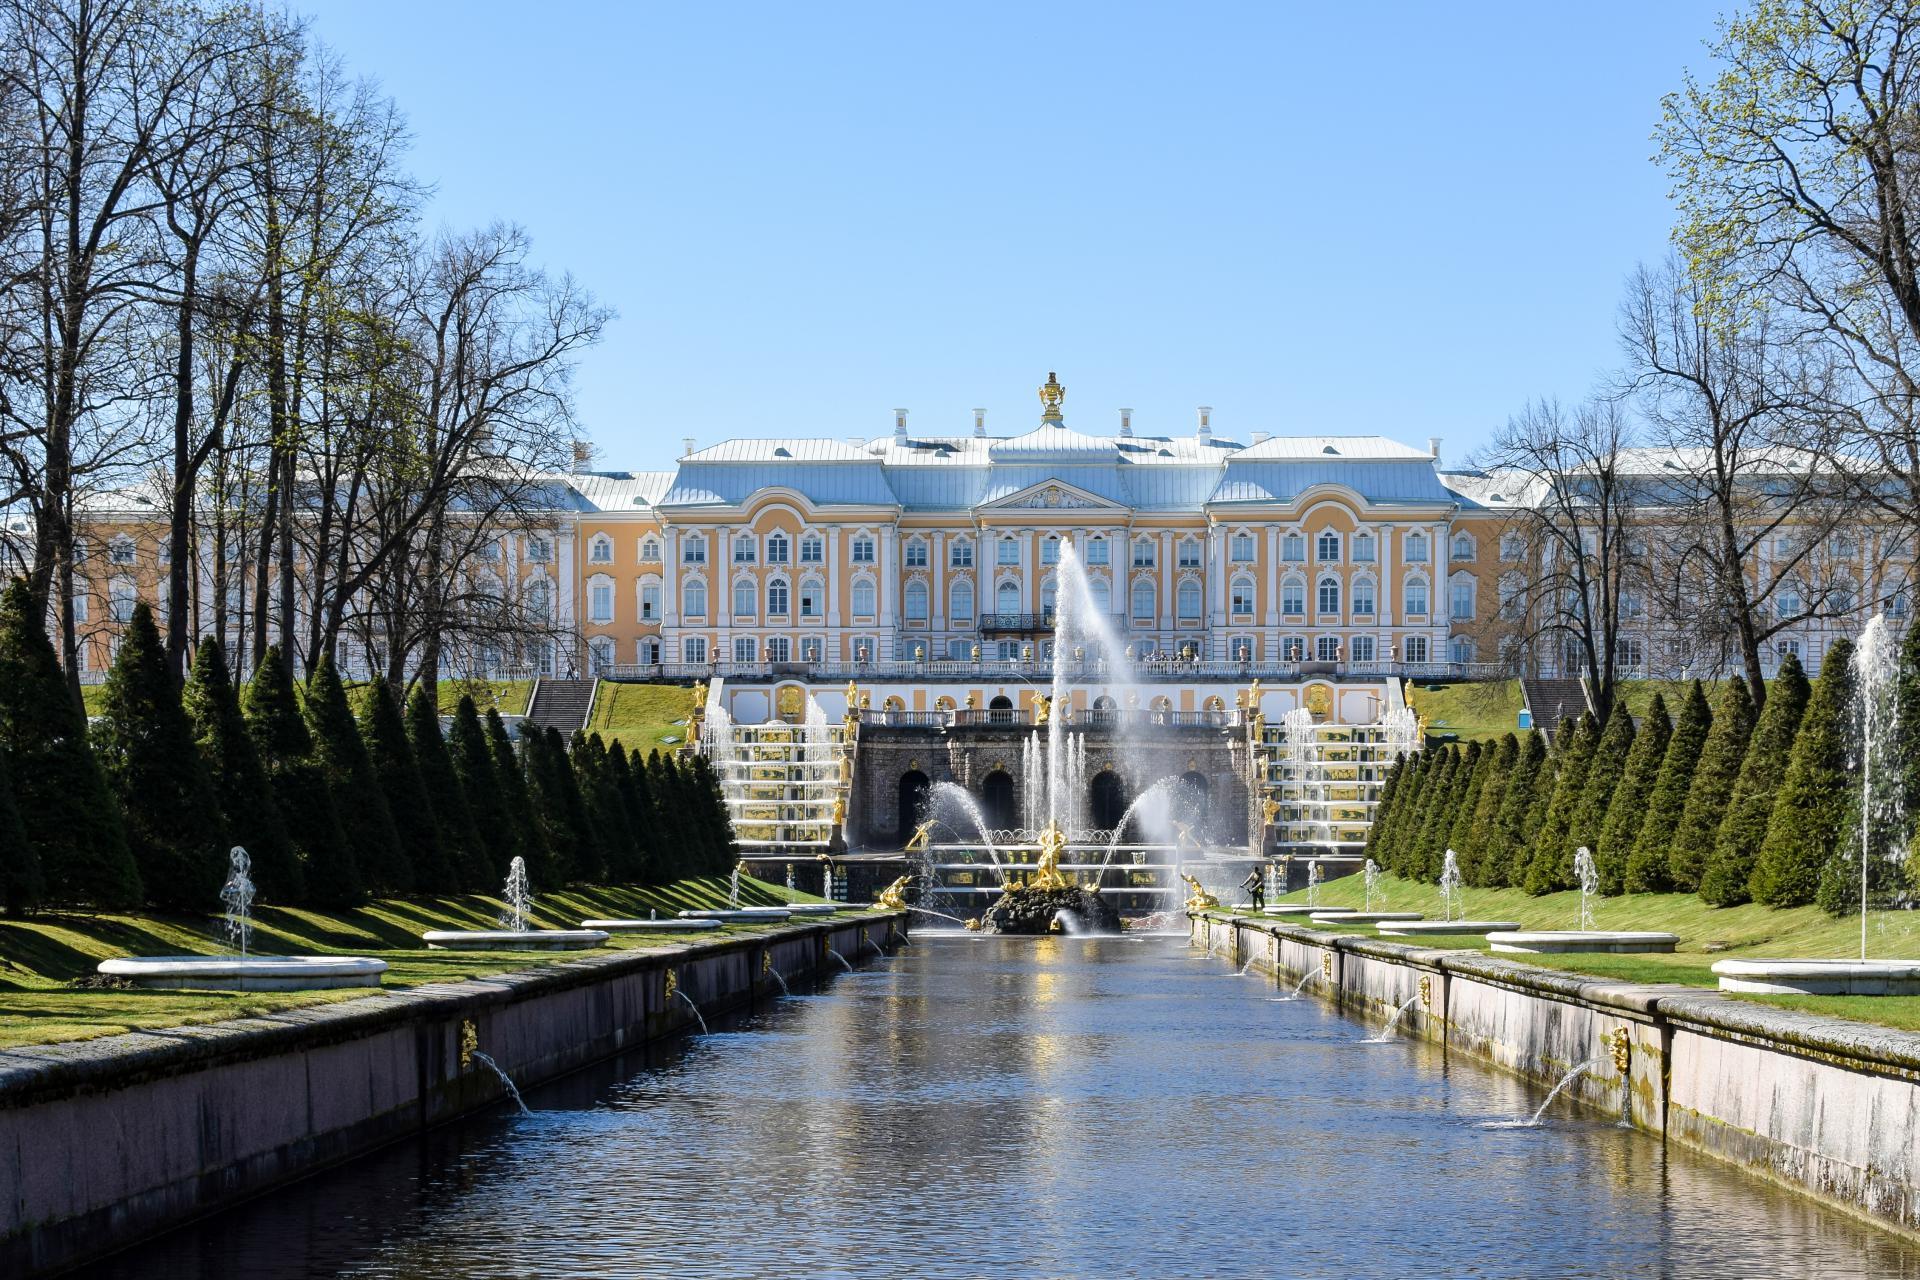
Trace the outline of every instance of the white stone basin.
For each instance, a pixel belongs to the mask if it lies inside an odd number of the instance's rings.
[[[534,930],[430,931],[420,935],[431,949],[492,950],[562,950],[591,948],[604,944],[609,936],[606,932],[594,929],[573,930]]]
[[[1719,977],[1719,988],[1724,991],[1779,994],[1920,995],[1920,961],[1867,961],[1836,959],[1730,959],[1717,962],[1711,968]]]
[[[789,903],[778,909],[797,915],[831,915],[841,909],[840,905],[829,903],[805,903],[795,904]]]
[[[1382,936],[1427,937],[1450,937],[1483,936],[1493,933],[1519,930],[1520,926],[1517,922],[1495,921],[1448,921],[1414,920],[1386,922],[1379,924],[1378,931]]]
[[[683,920],[710,920],[718,922],[762,922],[784,920],[790,917],[790,912],[784,908],[758,907],[712,910],[692,910],[679,912],[679,918]]]
[[[721,928],[719,920],[686,920],[675,918],[663,919],[625,919],[585,920],[581,922],[581,929],[609,932],[683,932]]]
[[[1540,931],[1496,931],[1486,935],[1493,951],[1523,953],[1632,953],[1673,952],[1679,940],[1677,936],[1667,932],[1582,930],[1544,930]]]
[[[1421,912],[1372,912],[1343,909],[1335,911],[1316,911],[1308,918],[1313,922],[1355,924],[1401,921],[1418,921],[1424,919]]]
[[[1325,914],[1336,910],[1343,911],[1347,909],[1331,909],[1296,903],[1272,905],[1264,908],[1264,914],[1271,916],[1286,916],[1309,915],[1316,913]]]
[[[99,973],[131,980],[141,987],[260,991],[328,989],[350,987],[377,987],[388,966],[385,961],[366,957],[331,956],[241,957],[233,956],[172,956],[108,959],[97,966]]]

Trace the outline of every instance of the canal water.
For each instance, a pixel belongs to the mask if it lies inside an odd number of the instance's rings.
[[[1252,1277],[1457,1276],[1920,1277],[1920,1251],[1893,1235],[1748,1176],[1559,1104],[1538,1129],[1481,1127],[1532,1113],[1540,1091],[1428,1044],[1360,1042],[1372,1032],[1310,1000],[1279,1002],[1272,981],[1188,949],[1183,939],[989,939],[919,935],[910,950],[696,1037],[527,1092],[532,1117],[493,1113],[343,1167],[167,1236],[88,1275],[256,1280],[278,1277]]]

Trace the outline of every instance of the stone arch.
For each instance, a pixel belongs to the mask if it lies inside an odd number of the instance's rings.
[[[1095,774],[1089,784],[1089,814],[1092,826],[1098,829],[1111,830],[1119,825],[1129,802],[1124,781],[1117,772],[1109,768]]]
[[[1019,820],[1015,784],[1012,775],[1003,768],[996,768],[983,778],[981,786],[982,811],[989,828],[1004,829],[1014,827]]]
[[[920,769],[910,769],[901,775],[896,788],[897,806],[896,841],[903,846],[922,823],[927,820],[929,806],[930,778]]]

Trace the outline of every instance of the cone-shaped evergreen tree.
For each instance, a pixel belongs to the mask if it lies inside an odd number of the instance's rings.
[[[1446,811],[1448,799],[1453,792],[1455,776],[1460,769],[1461,753],[1450,744],[1437,750],[1434,768],[1425,786],[1419,827],[1402,859],[1401,873],[1410,879],[1430,881],[1440,863],[1439,847],[1449,827]]]
[[[1463,846],[1456,846],[1459,855],[1463,882],[1475,888],[1489,885],[1493,856],[1498,844],[1496,829],[1508,785],[1514,773],[1520,750],[1519,740],[1513,732],[1507,732],[1486,756],[1485,776],[1471,814],[1468,834]]]
[[[500,787],[513,828],[514,845],[537,883],[558,884],[560,880],[554,861],[534,812],[527,784],[527,768],[497,710],[490,708],[485,717],[487,741],[492,757],[495,777]]]
[[[1393,816],[1396,797],[1402,779],[1408,770],[1405,755],[1398,755],[1388,768],[1370,824],[1363,856],[1383,866],[1382,857],[1386,843],[1385,836],[1386,829]]]
[[[704,753],[691,756],[691,776],[694,804],[703,817],[705,840],[708,851],[707,874],[729,874],[739,859],[729,813],[718,777]]]
[[[637,752],[630,756],[616,739],[609,750],[609,759],[629,825],[635,836],[636,865],[634,872],[635,883],[658,883],[660,861],[653,802],[648,789],[645,766]]]
[[[1487,845],[1482,854],[1484,863],[1483,880],[1486,887],[1507,887],[1513,885],[1516,874],[1523,874],[1529,816],[1536,807],[1537,792],[1548,757],[1546,738],[1538,730],[1531,727],[1520,741],[1512,773],[1505,786]]]
[[[491,880],[504,881],[513,856],[523,856],[506,794],[495,772],[491,748],[472,696],[464,695],[459,700],[448,740],[449,751],[487,854]]]
[[[1539,895],[1574,887],[1568,842],[1572,823],[1585,787],[1588,772],[1600,735],[1591,713],[1582,713],[1557,751],[1556,784],[1540,825],[1533,839],[1523,886],[1530,894]]]
[[[1669,886],[1681,892],[1697,891],[1707,864],[1710,859],[1742,766],[1755,721],[1755,710],[1744,679],[1734,675],[1723,692],[1691,781],[1684,810],[1671,842],[1668,858]]]
[[[1572,864],[1578,847],[1587,847],[1595,861],[1602,893],[1618,894],[1624,879],[1624,857],[1609,860],[1601,845],[1601,833],[1613,798],[1625,773],[1637,738],[1633,720],[1622,699],[1616,701],[1590,760],[1586,780],[1567,837],[1562,873],[1565,879],[1577,883]]]
[[[1397,873],[1400,865],[1400,850],[1404,842],[1404,831],[1413,812],[1418,808],[1424,784],[1423,775],[1429,761],[1430,753],[1421,750],[1403,758],[1394,806],[1387,815],[1376,862],[1383,869]]]
[[[1695,680],[1688,691],[1646,801],[1644,817],[1640,820],[1627,861],[1625,888],[1630,893],[1664,892],[1674,887],[1669,869],[1671,850],[1685,808],[1692,780],[1712,726],[1712,713],[1701,683]]]
[[[1454,850],[1457,858],[1464,858],[1466,850],[1470,847],[1473,823],[1479,800],[1486,783],[1494,754],[1493,745],[1475,740],[1467,746],[1467,778],[1465,787],[1460,790],[1458,802],[1454,805],[1451,824],[1445,846]]]
[[[1772,816],[1776,796],[1786,774],[1794,742],[1811,690],[1796,656],[1787,654],[1770,686],[1764,705],[1756,721],[1735,787],[1698,890],[1703,900],[1714,906],[1733,906],[1749,901],[1748,885]]]
[[[688,804],[684,781],[674,759],[655,749],[650,755],[648,762],[648,782],[663,829],[669,833],[666,848],[668,852],[663,879],[678,880],[702,874],[694,817]]]
[[[608,883],[636,884],[640,877],[640,860],[637,840],[633,832],[610,753],[597,733],[589,735],[575,731],[571,753],[591,822],[598,836]]]
[[[211,782],[223,820],[223,840],[246,849],[250,855],[257,902],[299,902],[307,899],[304,863],[284,825],[274,790],[250,733],[219,642],[209,637],[198,646],[190,674],[181,695],[197,752]]]
[[[46,630],[44,614],[35,608],[24,581],[15,583],[0,598],[0,744],[9,754],[17,810],[41,869],[45,901],[117,911],[137,906],[143,897],[139,873],[127,843],[120,813],[87,740],[86,719],[62,675]]]
[[[552,853],[555,872],[563,883],[584,883],[597,879],[597,842],[564,745],[556,729],[549,728],[530,738],[527,750],[528,771],[527,778],[534,811]]]
[[[304,711],[314,743],[314,760],[327,780],[336,811],[352,848],[366,889],[375,894],[403,894],[413,889],[412,863],[401,841],[393,814],[331,657],[323,655],[308,680]]]
[[[1793,744],[1788,767],[1770,816],[1768,828],[1749,881],[1748,892],[1754,901],[1777,907],[1801,906],[1815,901],[1824,865],[1837,853],[1856,806],[1856,793],[1848,767],[1848,716],[1854,689],[1851,642],[1842,638],[1831,645],[1823,661],[1822,673],[1812,689]],[[1762,717],[1762,729],[1756,731],[1756,745],[1778,697],[1778,683]]]
[[[1592,846],[1603,895],[1617,895],[1626,889],[1629,859],[1672,735],[1672,726],[1663,694],[1656,691],[1639,726],[1619,782],[1615,788],[1596,841]]]
[[[375,674],[360,709],[359,726],[373,774],[392,818],[401,844],[408,853],[406,892],[451,892],[464,882],[441,842],[439,820],[412,749],[402,710],[385,676]]]
[[[92,728],[95,750],[104,773],[121,804],[127,839],[149,902],[169,910],[209,910],[216,906],[228,863],[219,804],[194,742],[192,727],[181,704],[150,609],[144,602],[136,604],[102,691],[101,717]]]
[[[453,884],[422,886],[436,892],[488,892],[497,889],[486,843],[479,832],[441,731],[437,700],[424,684],[416,684],[405,709],[408,740],[438,828],[440,848],[454,875]]]
[[[37,855],[29,840],[14,800],[12,784],[4,748],[0,748],[0,905],[8,915],[20,915],[30,910],[39,902],[43,886]]]
[[[277,646],[267,648],[246,691],[245,710],[249,733],[272,785],[273,793],[288,834],[303,855],[306,899],[323,906],[352,906],[364,901],[364,886],[352,847],[340,822],[325,775],[314,760],[313,740],[298,706],[289,671]]]

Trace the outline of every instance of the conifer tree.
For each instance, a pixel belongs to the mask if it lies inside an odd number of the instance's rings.
[[[10,773],[4,748],[0,748],[0,905],[9,916],[25,914],[38,904],[43,890],[43,882],[36,852],[29,841],[15,803]]]
[[[1452,765],[1452,752],[1447,746],[1437,746],[1429,750],[1414,808],[1398,843],[1396,873],[1410,879],[1418,879],[1425,859],[1426,841],[1443,794],[1449,782]]]
[[[1381,866],[1386,842],[1384,833],[1393,816],[1396,797],[1401,781],[1407,770],[1406,755],[1396,755],[1384,778],[1368,831],[1368,836],[1362,855]]]
[[[411,745],[402,709],[388,680],[376,672],[360,709],[359,727],[373,773],[393,820],[400,842],[408,852],[406,892],[451,892],[462,885],[463,878],[441,842],[440,822]]]
[[[513,856],[522,856],[516,827],[510,812],[506,792],[494,769],[493,754],[472,696],[463,694],[458,703],[447,743],[455,769],[487,853],[491,881],[504,881]]]
[[[1451,744],[1441,749],[1441,760],[1433,781],[1428,788],[1430,793],[1416,844],[1407,862],[1405,875],[1429,883],[1436,878],[1442,861],[1442,849],[1451,825],[1450,801],[1457,794],[1461,776],[1465,768],[1465,753],[1456,745]]]
[[[563,883],[586,883],[597,878],[597,842],[564,744],[556,729],[549,728],[530,737],[527,752],[529,790],[537,818],[552,854],[555,873]]]
[[[664,846],[669,852],[663,875],[664,880],[679,880],[702,874],[693,824],[680,774],[673,759],[655,749],[648,759],[648,783],[667,838]]]
[[[407,702],[405,714],[408,740],[437,824],[441,850],[454,875],[453,884],[422,887],[439,892],[489,892],[497,889],[485,842],[479,833],[470,807],[452,763],[440,725],[437,701],[425,684],[417,684]]]
[[[355,906],[364,900],[364,886],[352,847],[339,820],[324,773],[315,762],[312,737],[299,708],[288,668],[277,646],[267,648],[246,690],[245,709],[248,731],[271,784],[274,798],[288,834],[303,857],[306,900],[325,906]]]
[[[40,867],[45,901],[117,911],[137,907],[143,895],[139,872],[127,844],[120,813],[87,740],[85,716],[62,675],[46,630],[44,613],[35,608],[25,582],[16,582],[0,596],[0,747],[8,752],[17,811]]]
[[[636,836],[637,883],[657,883],[660,875],[661,856],[658,841],[657,817],[648,785],[645,763],[636,751],[630,755],[616,739],[609,751],[610,757],[630,827]]]
[[[1616,700],[1590,761],[1585,782],[1568,834],[1562,870],[1565,879],[1577,883],[1572,864],[1578,847],[1587,847],[1593,857],[1602,893],[1618,894],[1624,879],[1624,857],[1611,860],[1601,846],[1600,835],[1613,798],[1624,775],[1637,738],[1633,720],[1623,700]]]
[[[1539,794],[1542,787],[1550,784],[1550,759],[1545,736],[1536,728],[1530,728],[1520,742],[1513,773],[1505,788],[1489,846],[1485,852],[1485,882],[1488,887],[1508,887],[1524,876],[1532,816],[1539,807]]]
[[[598,733],[588,734],[576,730],[571,751],[591,822],[599,838],[607,883],[634,884],[639,882],[640,864],[637,841],[630,823],[612,757]]]
[[[365,889],[374,894],[403,894],[413,887],[412,863],[403,848],[395,820],[330,654],[323,655],[308,679],[304,712],[314,745],[314,761],[326,780],[343,829],[352,847]]]
[[[1465,849],[1470,846],[1473,818],[1490,769],[1494,753],[1491,745],[1477,740],[1467,746],[1466,785],[1459,789],[1458,800],[1452,807],[1452,821],[1444,847],[1453,849],[1458,860],[1465,858]],[[1444,848],[1440,854],[1444,860]]]
[[[248,850],[258,902],[299,902],[307,900],[304,862],[284,824],[273,787],[242,712],[239,694],[231,680],[222,645],[209,637],[199,644],[182,696],[197,752],[212,784],[223,820],[223,840]]]
[[[1702,684],[1696,679],[1689,689],[1646,801],[1644,817],[1640,819],[1627,862],[1625,886],[1628,893],[1666,892],[1673,887],[1670,869],[1670,854],[1684,811],[1693,778],[1712,726],[1712,714]]]
[[[1736,675],[1728,680],[1717,707],[1689,787],[1686,802],[1668,852],[1668,884],[1680,892],[1696,892],[1712,852],[1746,753],[1755,718],[1755,710],[1744,679]]]
[[[1736,906],[1749,900],[1748,885],[1773,813],[1774,803],[1789,764],[1793,743],[1810,694],[1809,684],[1796,657],[1790,653],[1783,660],[1759,714],[1708,862],[1703,870],[1699,892],[1703,900],[1714,906]]]
[[[514,846],[537,883],[560,883],[554,861],[534,812],[527,784],[527,766],[522,759],[523,752],[516,749],[498,709],[490,708],[485,717],[487,742],[493,761],[495,779],[499,785],[513,829]]]
[[[1489,886],[1498,844],[1496,829],[1507,788],[1514,774],[1520,751],[1519,739],[1513,732],[1507,732],[1488,754],[1484,780],[1473,808],[1464,847],[1458,847],[1463,883],[1476,887]]]
[[[729,813],[718,777],[704,752],[691,756],[691,779],[694,802],[704,817],[705,841],[708,851],[708,874],[728,874],[738,862],[738,854]]]
[[[1615,896],[1627,888],[1628,865],[1642,820],[1673,732],[1663,693],[1655,692],[1638,729],[1623,772],[1614,792],[1593,848],[1602,893]]]
[[[1387,814],[1376,863],[1385,870],[1397,873],[1399,866],[1399,849],[1402,842],[1402,833],[1410,814],[1418,805],[1423,783],[1422,776],[1427,760],[1428,752],[1420,751],[1402,757],[1394,805]]]
[[[167,663],[164,646],[146,603],[136,604],[102,691],[101,716],[91,732],[99,762],[121,806],[128,844],[150,903],[171,910],[210,910],[217,902],[228,864],[219,803],[194,743],[193,733]]]
[[[1532,840],[1523,887],[1536,896],[1573,887],[1570,849],[1567,843],[1600,733],[1590,712],[1583,712],[1571,730],[1567,731],[1559,751],[1554,789],[1539,828]]]
[[[1824,866],[1838,853],[1855,810],[1856,792],[1848,766],[1848,717],[1854,690],[1851,641],[1839,639],[1828,649],[1818,681],[1814,684],[1792,747],[1789,764],[1747,887],[1752,900],[1775,907],[1799,906],[1814,902]],[[1762,716],[1763,725],[1778,696],[1778,684]]]

